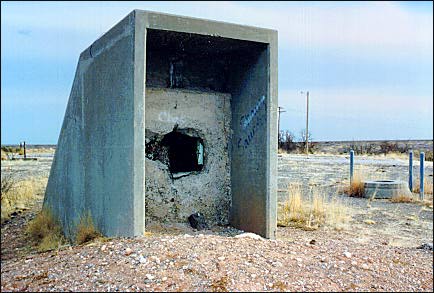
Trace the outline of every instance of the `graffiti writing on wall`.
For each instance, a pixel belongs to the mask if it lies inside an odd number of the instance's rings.
[[[250,112],[248,114],[241,116],[240,121],[240,125],[244,131],[242,136],[238,139],[237,143],[237,147],[245,149],[249,146],[257,131],[259,127],[266,123],[266,107],[265,96],[262,96],[257,102]],[[264,109],[265,115],[261,115],[256,118],[256,115],[260,109]]]
[[[171,115],[170,112],[163,111],[159,113],[158,117],[159,121],[172,123],[176,123],[179,124],[184,122],[184,120],[182,117],[174,116]]]
[[[247,115],[243,115],[241,118],[240,122],[241,126],[245,129],[249,126],[252,120],[255,116],[262,104],[264,104],[265,100],[265,96],[262,96],[258,101],[254,107]]]

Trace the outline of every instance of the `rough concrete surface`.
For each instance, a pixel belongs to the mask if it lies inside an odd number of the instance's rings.
[[[401,196],[411,197],[412,195],[411,191],[409,190],[408,183],[404,181],[390,180],[374,180],[372,181],[364,181],[364,196],[367,198],[388,199]]]
[[[83,213],[89,211],[99,230],[106,235],[135,235],[134,226],[133,199],[133,178],[134,170],[133,143],[134,135],[133,92],[134,16],[129,15],[112,29],[81,54],[78,65],[55,155],[46,192],[44,205],[52,210],[60,219],[67,236],[73,237],[75,226]]]
[[[231,198],[230,181],[229,139],[231,132],[230,127],[231,123],[230,94],[199,92],[177,89],[146,89],[146,143],[150,143],[151,139],[157,136],[161,137],[171,132],[175,129],[192,131],[204,141],[204,165],[202,170],[174,179],[167,165],[160,161],[147,158],[145,163],[146,171],[146,221],[154,220],[160,222],[185,222],[189,215],[196,212],[204,214],[207,220],[214,224],[228,224],[228,220]]]

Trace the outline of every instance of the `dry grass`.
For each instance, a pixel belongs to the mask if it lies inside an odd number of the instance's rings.
[[[2,176],[1,183],[1,220],[2,222],[10,217],[11,214],[15,211],[25,209],[30,205],[35,202],[36,199],[44,194],[48,178],[44,177],[40,177],[22,180],[19,181],[15,179],[16,177],[12,172]]]
[[[433,182],[431,178],[425,178],[424,183],[424,194],[434,195],[433,194]],[[416,178],[413,184],[413,193],[420,193],[420,183],[419,178]]]
[[[424,182],[424,200],[422,201],[419,200],[420,203],[425,206],[432,209],[434,204],[433,199],[433,185],[432,178],[427,178]],[[416,178],[414,182],[417,183],[413,185],[413,192],[417,198],[420,192],[419,179],[420,178]]]
[[[1,153],[1,160],[7,160],[8,158],[7,154],[2,148]]]
[[[98,231],[94,225],[93,220],[89,212],[84,214],[80,217],[80,219],[78,224],[76,227],[75,242],[78,244],[82,244],[93,240],[102,236],[100,232]]]
[[[360,171],[355,171],[353,176],[353,180],[350,185],[344,188],[343,193],[347,194],[348,196],[355,197],[363,197],[364,195],[364,182],[363,184],[364,177]]]
[[[348,220],[348,208],[337,200],[338,199],[327,200],[321,191],[317,189],[312,190],[309,200],[304,199],[300,186],[295,186],[290,186],[288,193],[288,198],[280,207],[278,217],[278,226],[293,226],[308,230],[315,230],[322,226],[329,226],[337,229],[341,228],[341,225]]]
[[[64,242],[64,238],[62,233],[62,229],[58,220],[53,216],[52,212],[48,209],[44,208],[27,226],[27,233],[32,241],[38,245],[38,249],[40,252],[47,251],[59,248],[62,244]]]

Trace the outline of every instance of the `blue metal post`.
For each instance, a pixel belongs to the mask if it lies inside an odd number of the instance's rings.
[[[424,166],[425,156],[424,152],[421,152],[420,155],[420,200],[423,200],[424,198]]]
[[[354,165],[354,151],[352,150],[350,150],[350,185],[351,185],[353,181]]]
[[[411,192],[413,191],[413,151],[410,151],[409,154],[409,174],[408,185]]]

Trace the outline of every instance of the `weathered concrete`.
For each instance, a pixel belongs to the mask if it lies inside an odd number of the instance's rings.
[[[161,139],[163,135],[172,132],[175,127],[180,131],[199,137],[203,140],[204,150],[204,166],[202,170],[177,179],[173,179],[167,165],[163,164],[160,160],[147,158],[145,163],[146,171],[146,220],[164,222],[186,222],[187,217],[196,212],[201,212],[211,224],[228,224],[231,199],[230,184],[230,162],[228,149],[231,121],[230,94],[210,93],[177,89],[146,89],[146,143],[149,144],[157,135]],[[151,155],[147,147],[147,157]]]
[[[404,196],[411,197],[412,195],[409,189],[407,182],[395,180],[377,180],[373,181],[368,181],[364,182],[364,197],[369,198],[385,199],[389,199],[398,196]]]
[[[130,235],[143,233],[140,231],[134,231],[135,216],[133,211],[134,195],[134,139],[135,135],[134,122],[134,15],[130,14],[112,29],[83,52],[80,57],[53,163],[46,191],[44,206],[50,206],[59,217],[68,236],[73,235],[75,226],[83,212],[89,211],[101,232],[107,235]]]
[[[83,212],[90,211],[98,228],[105,234],[111,236],[119,235],[130,236],[143,234],[146,220],[187,221],[188,213],[201,212],[213,223],[230,223],[235,227],[271,238],[275,237],[276,222],[277,161],[277,32],[265,29],[135,10],[82,53],[78,65],[47,188],[44,205],[51,208],[60,218],[67,234],[72,235],[76,223]],[[162,140],[171,132],[187,136],[194,142],[203,142],[203,166],[185,174],[172,174],[165,158],[174,154],[165,154],[166,142]],[[152,153],[148,149],[151,140],[163,142],[163,151]]]

